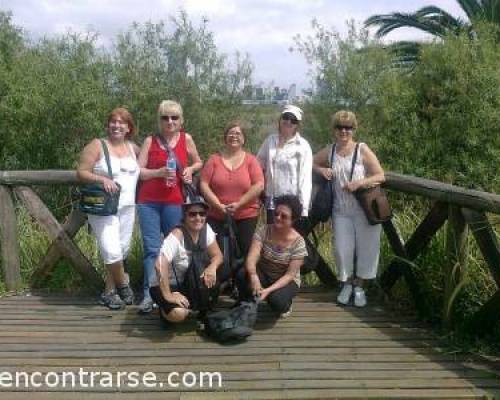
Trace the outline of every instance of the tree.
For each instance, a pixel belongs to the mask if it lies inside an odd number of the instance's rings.
[[[404,27],[415,28],[441,39],[451,34],[457,36],[465,32],[472,40],[476,37],[478,32],[475,28],[476,24],[481,21],[488,22],[500,25],[500,0],[456,0],[467,17],[467,20],[454,16],[437,6],[427,6],[420,9],[413,13],[408,13],[394,12],[389,14],[373,15],[365,21],[365,27],[379,26],[375,36],[382,37],[396,29]],[[421,42],[411,41],[397,42],[389,47],[396,55],[396,60],[404,64],[417,60],[419,56],[421,46]]]

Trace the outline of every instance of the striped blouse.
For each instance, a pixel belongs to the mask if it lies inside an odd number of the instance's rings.
[[[257,267],[270,276],[273,280],[277,280],[285,274],[289,266],[290,260],[299,260],[304,259],[307,255],[307,250],[305,242],[302,236],[299,236],[290,246],[283,248],[272,243],[271,236],[271,226],[265,225],[258,228],[254,235],[254,239],[262,242],[261,256]],[[295,283],[300,287],[300,269],[294,278]]]

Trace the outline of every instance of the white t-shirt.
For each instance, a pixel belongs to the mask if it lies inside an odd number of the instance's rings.
[[[169,280],[170,286],[177,286],[176,274],[180,284],[182,284],[184,277],[189,265],[189,255],[185,247],[184,238],[180,240],[171,232],[165,239],[160,250],[160,255],[164,256],[170,264],[171,268],[169,272]],[[207,223],[207,247],[211,245],[216,239],[216,235],[210,226]],[[159,282],[156,274],[155,273],[149,286],[158,286]],[[173,269],[175,269],[175,275],[173,270]]]

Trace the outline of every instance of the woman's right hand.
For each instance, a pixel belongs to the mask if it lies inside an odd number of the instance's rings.
[[[215,208],[215,209],[224,214],[227,212],[227,206],[219,202],[214,206]]]
[[[111,179],[106,177],[102,177],[101,180],[101,182],[105,191],[109,193],[114,193],[118,191],[119,191],[119,189],[116,183]]]
[[[190,305],[188,299],[183,295],[179,292],[173,292],[168,296],[164,299],[170,303],[176,304],[183,308],[188,309]]]
[[[260,293],[262,290],[262,286],[259,278],[257,274],[254,274],[250,276],[250,283],[253,295],[260,295]]]
[[[166,178],[173,174],[175,175],[176,171],[172,171],[168,169],[164,166],[156,170],[156,177],[159,178]]]
[[[333,176],[333,172],[332,168],[318,168],[318,170],[324,178],[328,180],[332,180]]]

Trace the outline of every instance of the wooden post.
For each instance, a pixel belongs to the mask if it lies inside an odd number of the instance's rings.
[[[452,325],[451,313],[455,299],[459,292],[465,282],[467,247],[467,225],[459,207],[450,205],[448,217],[446,241],[446,252],[447,256],[443,266],[444,272],[444,291],[442,315],[442,323],[445,328],[450,329]]]
[[[500,289],[500,248],[494,232],[485,214],[484,213],[469,209],[462,209],[462,213],[471,230],[471,231],[474,236],[484,258],[497,285]]]
[[[427,311],[427,302],[424,296],[422,296],[415,274],[410,265],[403,260],[409,260],[409,259],[406,249],[391,219],[383,224],[384,231],[394,252],[399,258],[395,263],[398,271],[404,276],[405,280],[413,299],[416,308],[419,314],[422,316],[426,315]]]
[[[410,238],[404,245],[405,258],[412,262],[428,244],[437,231],[439,230],[446,220],[448,215],[448,204],[438,202],[432,206],[431,210],[417,228]],[[388,293],[393,286],[402,275],[404,266],[399,260],[394,260],[389,265],[380,278],[382,288]],[[402,257],[403,252],[400,245],[401,240],[397,234],[393,234],[390,225],[384,224],[384,230],[394,252],[397,256]]]
[[[40,287],[50,274],[58,260],[63,256],[63,252],[59,248],[55,242],[53,242],[48,249],[46,254],[40,263],[38,269],[34,271],[31,277],[31,283],[33,287]],[[77,209],[73,209],[63,226],[63,230],[67,234],[69,238],[73,238],[80,229],[86,220],[86,215]]]
[[[22,285],[20,270],[19,245],[15,210],[12,195],[11,189],[4,185],[0,185],[0,221],[1,255],[4,272],[5,281],[7,290],[12,291],[18,290]]]
[[[74,266],[78,271],[87,281],[90,286],[99,289],[103,287],[103,281],[101,277],[80,250],[67,235],[64,230],[37,195],[29,187],[18,187],[14,190],[21,200],[22,200],[30,214],[44,227],[52,240],[54,240],[64,256],[71,261]]]
[[[483,335],[492,332],[497,325],[500,320],[500,289],[474,314],[468,326],[469,331],[479,335]]]
[[[472,209],[462,209],[462,213],[474,236],[484,258],[496,283],[498,288],[500,288],[500,248],[495,234],[485,214]],[[497,290],[496,294],[481,307],[471,319],[468,329],[477,334],[482,335],[492,331],[500,319],[500,290]]]

